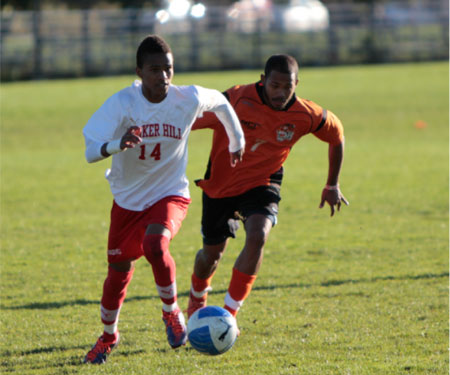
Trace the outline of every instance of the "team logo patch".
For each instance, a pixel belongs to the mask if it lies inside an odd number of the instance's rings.
[[[160,296],[162,296],[165,298],[172,298],[176,294],[174,289],[173,286],[169,286],[164,288],[159,286],[157,288],[159,292]]]
[[[120,249],[109,249],[108,251],[108,255],[114,256],[117,255],[121,255],[122,253]]]
[[[295,129],[295,125],[291,124],[284,124],[282,125],[276,129],[277,139],[278,142],[288,141],[292,140],[294,133]]]

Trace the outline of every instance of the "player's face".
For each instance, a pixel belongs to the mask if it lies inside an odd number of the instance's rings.
[[[263,84],[264,88],[264,98],[268,106],[275,110],[283,110],[286,106],[292,97],[295,91],[295,89],[298,83],[298,80],[295,73],[281,73],[274,70],[267,76],[261,75],[261,80]]]
[[[171,53],[158,53],[154,54],[146,54],[142,68],[137,67],[136,70],[137,75],[142,79],[142,91],[144,95],[150,102],[157,103],[161,102],[166,96],[168,92],[170,83],[171,83],[173,76],[173,57]]]

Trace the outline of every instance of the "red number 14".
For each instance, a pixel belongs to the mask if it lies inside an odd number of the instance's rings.
[[[156,160],[160,160],[161,156],[161,147],[160,143],[157,143],[150,154],[150,157],[152,157]],[[146,160],[146,145],[141,145],[140,147],[141,149],[141,153],[139,157],[140,160]]]

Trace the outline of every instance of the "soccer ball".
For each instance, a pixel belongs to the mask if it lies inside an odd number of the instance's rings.
[[[206,306],[196,311],[190,318],[187,325],[188,339],[192,347],[203,354],[212,355],[217,355],[222,354],[229,350],[233,345],[237,337],[238,330],[235,318],[226,310],[217,306]]]

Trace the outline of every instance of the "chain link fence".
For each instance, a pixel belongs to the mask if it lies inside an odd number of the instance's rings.
[[[134,73],[136,48],[144,36],[154,33],[162,35],[172,47],[176,71],[193,71],[239,69],[260,69],[269,55],[277,53],[287,53],[296,57],[302,66],[317,66],[351,64],[441,60],[449,59],[449,4],[447,0],[426,0],[413,2],[401,1],[362,3],[336,3],[328,5],[325,16],[312,21],[286,7],[276,6],[269,10],[237,10],[225,7],[208,7],[203,18],[188,17],[163,23],[157,9],[148,8],[101,10],[53,10],[10,12],[3,11],[1,15],[1,81],[29,79],[127,74]]]

